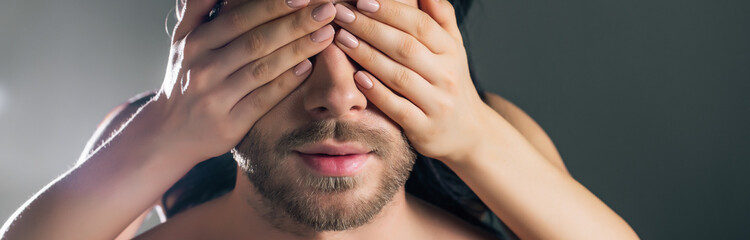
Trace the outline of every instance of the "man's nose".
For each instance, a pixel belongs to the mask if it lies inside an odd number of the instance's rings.
[[[335,118],[353,120],[360,116],[367,106],[367,100],[357,87],[353,79],[353,75],[357,69],[349,60],[342,50],[332,44],[316,56],[313,71],[311,75],[307,80],[303,89],[303,102],[305,110],[315,119]]]

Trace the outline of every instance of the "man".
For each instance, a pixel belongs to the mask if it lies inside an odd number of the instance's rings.
[[[196,164],[232,150],[238,169],[234,190],[179,214],[137,238],[150,239],[334,239],[468,239],[491,238],[489,234],[405,192],[404,185],[418,153],[440,161],[456,173],[519,238],[591,239],[638,238],[625,222],[568,174],[547,136],[524,113],[495,95],[489,95],[486,105],[473,86],[461,37],[451,5],[444,1],[362,0],[344,3],[321,0],[257,0],[228,2],[213,21],[205,21],[216,1],[187,0],[174,31],[171,57],[161,90],[129,118],[128,107],[114,118],[129,120],[76,167],[41,191],[14,215],[3,228],[7,238],[56,239],[107,239],[123,234],[125,228]]]

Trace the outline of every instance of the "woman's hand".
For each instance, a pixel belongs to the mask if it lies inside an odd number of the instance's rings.
[[[336,10],[330,2],[317,0],[308,5],[308,1],[255,0],[246,2],[220,14],[208,23],[203,22],[208,12],[214,5],[213,1],[197,1],[187,1],[186,11],[174,30],[170,60],[161,90],[153,102],[148,117],[148,132],[160,136],[153,140],[189,159],[201,161],[227,152],[238,143],[256,121],[298,86],[309,74],[312,64],[307,59],[323,50],[332,40],[334,30],[329,24],[333,19]]]
[[[337,16],[335,22],[343,28],[338,35],[336,44],[367,71],[357,72],[354,77],[362,91],[370,101],[401,126],[415,149],[424,155],[449,163],[463,160],[485,136],[483,127],[500,117],[483,102],[477,93],[470,77],[467,58],[452,6],[445,0],[419,0],[422,10],[394,0],[358,0],[357,11],[352,11],[353,6],[346,4],[336,4]]]

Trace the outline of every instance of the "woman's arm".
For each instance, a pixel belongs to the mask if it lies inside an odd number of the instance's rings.
[[[490,166],[490,169],[480,170],[470,164],[468,169],[463,169],[463,173],[458,173],[464,181],[473,181],[472,187],[483,200],[491,199],[487,205],[505,221],[515,222],[515,229],[530,224],[542,226],[549,225],[555,227],[546,227],[547,233],[529,228],[524,232],[533,232],[526,238],[545,239],[566,232],[567,236],[591,237],[598,236],[608,239],[618,239],[637,238],[637,236],[618,215],[571,177],[552,141],[540,126],[521,109],[509,101],[496,94],[487,93],[487,104],[506,120],[505,128],[512,127],[508,143],[516,142],[518,147],[507,145],[504,149],[512,149],[519,159],[523,155],[528,156],[529,162],[513,163],[516,168],[500,167],[503,163],[500,159],[510,159],[510,153],[499,154],[502,150],[482,156],[478,154],[476,158],[487,158],[479,162],[495,162],[493,163],[481,163],[482,168]],[[622,226],[618,232],[612,232],[608,226]],[[523,172],[517,175],[501,174],[505,172],[513,172],[514,170]],[[518,185],[501,185],[502,181],[514,182]],[[576,219],[572,221],[553,221],[556,219]],[[512,191],[513,194],[500,192],[503,190]],[[604,221],[592,221],[595,219],[607,219]],[[503,176],[514,179],[507,181]],[[598,227],[587,223],[597,223]]]
[[[550,138],[537,122],[516,105],[502,97],[496,94],[487,92],[485,94],[488,105],[505,119],[520,133],[524,136],[526,140],[530,143],[551,163],[562,171],[568,174],[569,173],[556,147]]]
[[[489,125],[487,132],[492,134],[482,138],[484,143],[477,146],[467,158],[460,161],[445,161],[462,178],[491,210],[495,213],[522,239],[638,239],[637,235],[625,221],[592,193],[577,181],[565,170],[560,168],[561,161],[547,157],[557,155],[548,144],[538,144],[545,141],[529,141],[546,135],[541,129],[527,128],[534,120],[510,121],[505,117],[495,113],[493,124]]]
[[[97,127],[94,133],[84,148],[78,161],[77,164],[83,163],[86,159],[91,154],[112,136],[133,114],[151,98],[157,93],[153,91],[149,91],[138,95],[130,99],[126,102],[117,106],[107,114]],[[149,208],[144,210],[142,214],[126,227],[115,239],[120,240],[132,239],[135,235],[152,208]],[[161,222],[166,220],[163,213],[157,212]],[[156,201],[153,206],[160,205],[160,201]],[[160,211],[161,208],[153,208],[156,211]]]
[[[174,158],[179,155],[154,146],[160,146],[158,139],[147,137],[152,130],[149,126],[154,115],[159,113],[150,104],[146,104],[133,120],[124,124],[122,130],[117,132],[84,161],[48,185],[19,209],[3,228],[5,232],[3,237],[9,239],[113,239],[156,201],[167,189],[191,168],[192,164],[182,164]]]

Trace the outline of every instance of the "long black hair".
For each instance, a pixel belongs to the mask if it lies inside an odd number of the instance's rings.
[[[407,192],[448,212],[474,225],[484,229],[501,239],[519,239],[516,235],[501,221],[453,171],[440,161],[418,154],[416,162],[405,187]],[[171,216],[220,196],[232,190],[235,184],[237,172],[237,164],[230,153],[209,159],[198,164],[163,194],[162,202],[167,218]],[[454,7],[456,14],[457,21],[461,26],[474,0],[449,0]],[[473,71],[470,71],[474,86],[484,101],[486,101],[484,92]],[[469,69],[473,69],[469,50]],[[468,44],[468,39],[464,39],[465,44]]]

